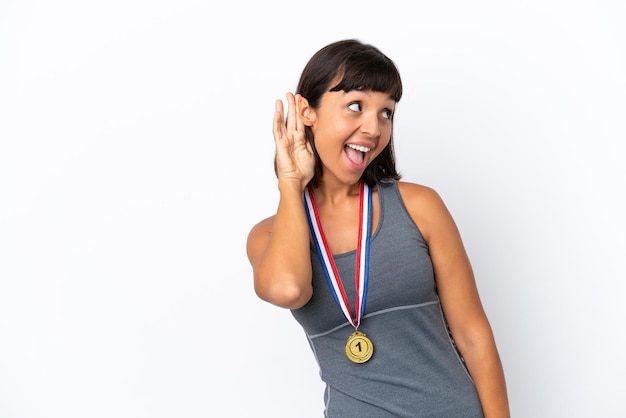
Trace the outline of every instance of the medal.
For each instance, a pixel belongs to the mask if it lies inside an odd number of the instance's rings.
[[[369,254],[371,227],[372,190],[367,184],[361,183],[360,189],[358,245],[357,243],[355,274],[355,283],[356,297],[354,318],[351,312],[344,288],[325,237],[312,191],[307,188],[304,195],[306,203],[305,207],[309,224],[320,260],[332,295],[344,314],[355,330],[349,337],[345,346],[345,351],[347,358],[355,363],[363,363],[369,360],[373,354],[373,343],[364,333],[357,331],[364,311],[367,294],[369,266]]]
[[[371,341],[364,333],[355,330],[349,337],[345,346],[345,353],[349,360],[355,363],[363,363],[369,360],[373,354],[373,345]]]

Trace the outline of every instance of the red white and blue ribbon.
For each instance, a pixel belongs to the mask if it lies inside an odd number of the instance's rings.
[[[372,189],[366,184],[361,182],[360,191],[360,200],[358,241],[356,254],[355,281],[356,298],[355,305],[355,316],[351,312],[345,290],[323,231],[317,207],[311,190],[305,188],[305,207],[309,224],[320,260],[332,295],[346,317],[356,330],[359,326],[364,312],[368,286],[370,240],[372,216]]]

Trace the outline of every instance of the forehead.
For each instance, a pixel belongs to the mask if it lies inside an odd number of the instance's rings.
[[[362,61],[357,62],[347,62],[338,69],[331,81],[329,88],[330,91],[348,91],[357,90],[362,91],[369,90],[379,92],[388,92],[395,101],[398,101],[402,95],[402,85],[399,74],[393,63],[387,62],[382,65],[366,64]]]

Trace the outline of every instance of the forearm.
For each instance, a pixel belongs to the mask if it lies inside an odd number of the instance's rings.
[[[267,301],[276,305],[288,308],[298,308],[308,301],[312,293],[311,279],[312,275],[311,266],[309,228],[304,207],[303,192],[300,185],[289,183],[279,183],[280,195],[279,204],[267,247],[255,271],[255,287],[260,297]]]
[[[510,417],[510,413],[506,386],[503,368],[492,334],[489,331],[486,336],[479,342],[474,344],[468,344],[464,347],[459,347],[476,387],[482,406],[485,418],[506,418]]]

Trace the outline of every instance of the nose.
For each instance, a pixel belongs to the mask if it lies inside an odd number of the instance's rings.
[[[381,131],[380,130],[380,123],[379,118],[377,114],[373,112],[364,113],[362,117],[362,121],[360,129],[362,133],[363,133],[369,137],[376,137],[380,136]]]

